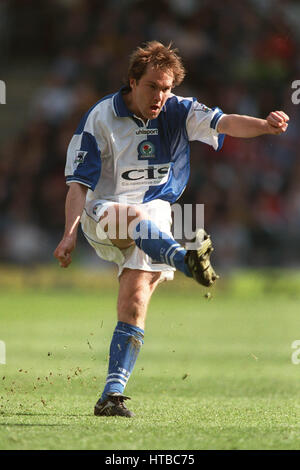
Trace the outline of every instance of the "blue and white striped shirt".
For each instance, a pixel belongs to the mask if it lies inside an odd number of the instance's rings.
[[[190,172],[190,141],[198,140],[210,145],[217,151],[222,147],[224,135],[217,132],[217,125],[223,114],[219,108],[210,109],[193,98],[185,98],[172,94],[165,104],[158,117],[145,123],[129,111],[124,101],[121,88],[119,92],[105,97],[94,105],[83,117],[68,147],[65,173],[67,183],[78,182],[88,187],[87,202],[100,199],[118,202],[125,199],[130,203],[139,203],[148,202],[154,199],[161,199],[174,203],[180,196],[184,190],[188,181]]]

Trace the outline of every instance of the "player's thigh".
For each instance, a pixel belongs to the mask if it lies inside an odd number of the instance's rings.
[[[132,205],[119,204],[115,204],[110,206],[102,215],[99,220],[99,224],[113,244],[121,249],[126,248],[134,244],[132,237],[133,230],[138,222],[145,217],[141,209],[136,206]]]
[[[119,278],[118,312],[118,317],[120,321],[127,321],[132,324],[136,322],[137,326],[144,324],[147,312],[147,308],[152,294],[159,283],[161,276],[161,272],[155,272],[132,269],[125,268]]]

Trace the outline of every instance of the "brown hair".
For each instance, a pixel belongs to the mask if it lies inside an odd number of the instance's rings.
[[[150,64],[164,71],[171,70],[174,75],[174,81],[173,85],[177,86],[181,84],[185,76],[185,70],[177,49],[172,49],[172,43],[166,46],[157,41],[146,42],[144,47],[138,47],[130,56],[128,72],[127,86],[129,86],[129,79],[133,78],[137,81],[144,75],[147,65]]]

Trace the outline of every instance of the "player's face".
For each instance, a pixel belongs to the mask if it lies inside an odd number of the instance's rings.
[[[167,72],[155,68],[149,64],[144,75],[137,82],[134,78],[130,80],[131,91],[131,107],[137,116],[146,119],[153,119],[157,118],[166,101],[169,97],[173,86],[174,78],[173,73],[171,70]]]

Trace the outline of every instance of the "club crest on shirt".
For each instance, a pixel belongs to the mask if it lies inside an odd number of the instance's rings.
[[[140,143],[138,147],[138,158],[140,159],[144,159],[155,158],[155,147],[153,143],[147,140],[145,140]]]

